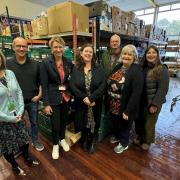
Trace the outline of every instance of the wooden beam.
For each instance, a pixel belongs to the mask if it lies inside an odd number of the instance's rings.
[[[156,0],[147,0],[150,5],[155,8],[156,7],[158,6],[155,1]]]

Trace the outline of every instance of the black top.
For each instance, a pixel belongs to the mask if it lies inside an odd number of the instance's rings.
[[[127,70],[125,76],[125,81],[124,86],[122,91],[121,108],[121,112],[126,114],[132,118],[136,118],[138,114],[140,103],[140,98],[142,93],[143,87],[143,76],[142,69],[139,65],[135,64],[132,64]],[[116,71],[123,66],[122,65],[120,62],[114,69],[112,73]]]
[[[38,95],[39,91],[40,79],[40,74],[39,69],[40,65],[38,61],[32,60],[27,57],[27,58],[24,64],[19,64],[16,59],[15,57],[6,61],[6,67],[14,72],[18,82],[22,90],[23,96],[25,101],[27,101],[31,100],[34,96]]]
[[[89,97],[89,100],[92,102],[97,100],[98,99],[102,97],[105,90],[106,84],[106,80],[105,73],[101,66],[97,65],[93,67],[92,68],[92,76],[90,88],[90,94],[92,95],[88,96],[88,95],[86,91],[85,82],[85,76],[83,68],[80,68],[74,67],[71,77],[70,84],[73,94],[74,92],[75,97],[81,100],[82,100],[86,97]]]

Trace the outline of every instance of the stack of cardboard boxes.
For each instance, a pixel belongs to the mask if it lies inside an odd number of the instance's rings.
[[[95,17],[99,18],[100,24],[100,30],[112,32],[133,36],[147,37],[153,39],[164,41],[166,38],[165,32],[163,30],[156,27],[149,26],[145,26],[144,21],[139,19],[135,17],[135,13],[131,11],[127,12],[123,11],[119,8],[115,6],[111,7],[104,1],[99,1],[87,4],[87,6],[76,3],[75,2],[67,1],[68,2],[61,3],[53,6],[47,9],[47,16],[42,16],[32,21],[31,23],[33,31],[33,36],[39,36],[48,35],[66,32],[73,32],[73,18],[76,17],[76,23],[75,25],[78,32],[89,32],[89,18]]]
[[[48,8],[47,11],[47,18],[46,16],[42,16],[32,21],[33,35],[34,36],[40,36],[44,35],[61,33],[66,32],[72,32],[73,30],[73,18],[76,18],[76,27],[77,31],[82,32],[89,32],[89,11],[88,7],[85,6],[77,3],[71,2],[65,2],[53,6]]]
[[[90,18],[95,17],[99,18],[100,26],[100,30],[109,31],[111,32],[112,30],[112,22],[111,7],[104,1],[98,1],[96,2],[95,2],[87,4],[87,5],[89,8],[89,16]]]

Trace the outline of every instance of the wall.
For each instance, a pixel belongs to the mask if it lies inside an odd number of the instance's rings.
[[[41,12],[46,10],[47,8],[47,7],[22,0],[0,0],[0,14],[1,14],[7,11],[5,7],[7,6],[9,11],[9,15],[12,16],[19,17],[23,18],[32,19],[38,15],[40,15]]]

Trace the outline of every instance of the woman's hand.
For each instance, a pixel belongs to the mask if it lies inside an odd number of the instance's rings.
[[[46,105],[43,111],[46,115],[52,115],[53,112],[51,106],[49,104],[47,107]]]
[[[88,106],[92,105],[91,104],[91,103],[88,97],[85,97],[83,100],[84,103]]]
[[[157,106],[151,105],[149,108],[149,112],[153,114],[157,112],[158,109]]]
[[[111,87],[114,92],[118,90],[117,85],[116,84],[112,84]]]
[[[19,123],[17,122],[22,121],[22,116],[18,115],[17,117],[16,115],[16,123]]]
[[[96,104],[97,103],[93,102],[89,105],[92,107],[96,105]]]
[[[34,96],[31,100],[34,102],[38,102],[40,98],[39,96]]]
[[[123,118],[124,120],[128,120],[128,114],[127,116],[124,112],[123,114]]]

